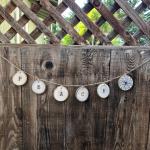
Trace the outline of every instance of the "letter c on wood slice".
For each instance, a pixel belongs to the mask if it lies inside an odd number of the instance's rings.
[[[87,88],[83,86],[82,86],[78,88],[75,95],[77,100],[81,102],[85,102],[87,100],[89,96],[89,92]]]

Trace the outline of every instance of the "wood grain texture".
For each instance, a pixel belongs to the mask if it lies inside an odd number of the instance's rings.
[[[53,92],[56,87],[55,85],[47,85],[47,91],[42,95],[37,95],[32,92],[31,87],[34,79],[30,77],[26,85],[21,88],[13,85],[11,80],[12,76],[16,71],[13,67],[9,65],[4,61],[0,59],[0,81],[1,85],[0,90],[0,150],[74,150],[150,150],[150,133],[149,129],[150,125],[150,63],[145,64],[144,66],[130,74],[133,78],[135,83],[133,89],[128,92],[122,92],[118,87],[117,80],[110,83],[111,93],[109,97],[104,100],[98,97],[96,93],[96,86],[88,87],[90,94],[87,102],[83,103],[77,101],[75,97],[75,92],[77,88],[68,88],[69,92],[69,97],[67,101],[62,103],[55,101],[53,97]],[[99,81],[103,81],[122,74],[127,70],[129,71],[150,57],[150,47],[122,47],[100,46],[73,46],[67,47],[47,45],[14,45],[0,44],[0,54],[6,57],[14,63],[22,67],[22,69],[41,78],[66,84],[80,84],[91,83]],[[43,66],[44,61],[49,61],[53,63],[53,68],[47,68]]]
[[[0,107],[0,149],[3,150],[18,150],[22,149],[22,115],[21,96],[21,88],[19,88],[13,85],[11,80],[14,73],[15,73],[16,69],[9,65],[9,64],[2,60],[0,60]],[[8,47],[0,47],[0,55],[4,56],[5,57],[14,63],[20,66],[21,65],[21,61],[20,52],[19,48],[14,48],[12,47],[10,52]]]

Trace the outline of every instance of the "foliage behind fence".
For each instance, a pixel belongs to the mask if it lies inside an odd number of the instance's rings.
[[[47,0],[35,1],[32,3],[31,7],[27,6],[22,0],[10,0],[5,8],[0,2],[0,24],[3,24],[5,20],[11,27],[4,33],[0,32],[0,41],[3,43],[11,43],[13,38],[18,34],[22,37],[21,43],[35,44],[40,36],[43,35],[48,39],[49,43],[58,44],[68,44],[63,42],[66,38],[70,39],[69,43],[74,44],[96,44],[100,45],[105,44],[113,45],[114,44],[113,40],[117,38],[121,39],[123,45],[134,45],[145,44],[142,40],[146,41],[147,45],[149,45],[150,33],[150,25],[149,21],[143,17],[143,14],[150,9],[150,0],[143,0],[134,7],[131,5],[129,1],[120,0],[116,0],[108,7],[103,1],[95,0],[89,0],[87,4],[82,8],[79,7],[77,3],[73,0],[64,0],[59,4],[57,6]],[[69,7],[73,13],[71,17],[66,19],[62,14]],[[32,31],[28,32],[25,29],[25,25],[32,21],[35,26]],[[21,14],[17,20],[12,16],[12,12],[19,8]],[[59,24],[59,30],[55,34],[49,26],[53,24]],[[92,11],[96,11],[98,15],[96,20],[92,20],[90,14]],[[110,26],[111,30],[107,33],[105,33],[103,26],[107,25],[106,24]],[[122,16],[118,17],[118,12],[122,12]],[[94,38],[94,42],[90,42],[92,38]],[[84,28],[83,32],[79,32],[83,28]],[[42,16],[43,11],[46,15]]]

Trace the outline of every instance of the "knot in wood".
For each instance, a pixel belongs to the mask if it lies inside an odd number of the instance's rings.
[[[93,5],[97,7],[100,6],[101,2],[102,1],[97,0],[93,0]]]
[[[53,68],[53,66],[54,66],[52,61],[50,60],[46,60],[42,63],[42,67],[45,71],[46,69],[49,70]]]

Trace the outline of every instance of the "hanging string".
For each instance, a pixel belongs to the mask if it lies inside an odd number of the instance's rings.
[[[3,60],[4,60],[9,64],[13,66],[15,68],[20,71],[22,71],[26,74],[34,79],[40,80],[47,83],[47,84],[51,84],[59,86],[63,85],[61,86],[72,87],[77,87],[84,86],[88,87],[86,86],[91,86],[98,85],[102,83],[107,83],[120,78],[121,76],[125,74],[129,74],[138,69],[149,62],[150,62],[150,58],[145,61],[136,67],[132,69],[129,71],[128,71],[121,75],[111,78],[111,79],[99,82],[98,82],[87,84],[79,85],[81,84],[62,84],[55,82],[50,81],[45,79],[41,79],[34,75],[27,72],[23,70],[19,67],[13,63],[5,57],[1,55],[0,56]]]

